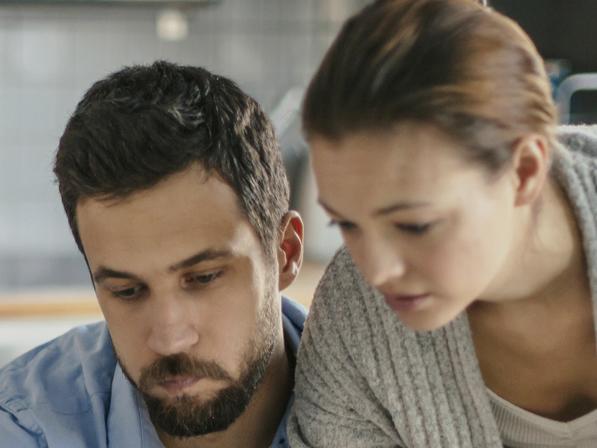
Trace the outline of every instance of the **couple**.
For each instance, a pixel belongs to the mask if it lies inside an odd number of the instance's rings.
[[[342,232],[345,244],[328,267],[317,291],[303,332],[304,310],[279,293],[295,279],[302,263],[303,226],[298,213],[288,210],[288,189],[272,127],[256,103],[231,82],[201,69],[164,63],[124,69],[93,85],[78,105],[61,138],[54,168],[74,238],[84,255],[106,323],[79,328],[20,357],[0,371],[0,447],[434,447],[588,447],[597,444],[597,360],[594,324],[597,304],[597,133],[591,127],[556,130],[556,114],[542,61],[526,35],[509,20],[472,0],[377,0],[346,22],[311,82],[304,101],[303,126],[309,142],[322,206]]]

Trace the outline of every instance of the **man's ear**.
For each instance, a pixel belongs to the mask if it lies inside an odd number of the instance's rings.
[[[277,248],[277,254],[279,269],[279,290],[282,290],[292,284],[298,275],[303,259],[303,244],[304,230],[302,220],[298,212],[290,210],[283,218],[281,224],[281,234],[279,244]]]
[[[551,152],[547,140],[542,136],[536,134],[532,134],[519,140],[514,148],[513,161],[512,159],[515,185],[515,205],[519,206],[532,204],[541,194],[544,184],[549,174],[551,157]]]

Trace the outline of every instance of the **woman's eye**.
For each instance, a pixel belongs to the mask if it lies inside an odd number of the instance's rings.
[[[331,227],[339,227],[341,231],[350,231],[356,229],[356,225],[355,224],[348,221],[343,221],[331,219],[328,224]]]
[[[415,235],[422,235],[429,231],[432,227],[434,223],[425,223],[423,224],[396,224],[396,226],[399,230]]]
[[[139,297],[143,293],[144,289],[144,285],[138,285],[133,287],[125,288],[118,290],[112,290],[111,293],[113,296],[124,300],[131,300]]]
[[[205,286],[211,283],[222,275],[222,271],[217,271],[205,274],[190,274],[184,277],[185,286]]]

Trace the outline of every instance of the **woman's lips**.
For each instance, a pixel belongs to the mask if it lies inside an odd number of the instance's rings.
[[[428,297],[429,299],[429,294],[408,295],[390,294],[384,294],[385,300],[388,306],[398,313],[402,312],[411,311],[417,309]]]

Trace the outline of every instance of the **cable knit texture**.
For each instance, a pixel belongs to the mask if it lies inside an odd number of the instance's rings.
[[[346,249],[341,249],[332,261],[318,287],[302,338],[296,375],[296,401],[289,423],[291,447],[330,447],[349,448],[368,447],[449,448],[502,448],[499,431],[478,365],[468,321],[465,312],[446,326],[431,332],[415,332],[405,327],[383,301],[383,297],[367,285],[356,269]],[[597,316],[597,127],[563,127],[559,134],[560,146],[555,153],[553,172],[572,202],[583,238],[592,292],[594,316]]]

